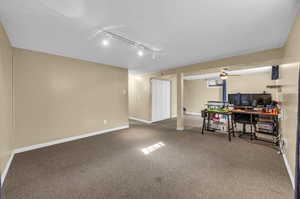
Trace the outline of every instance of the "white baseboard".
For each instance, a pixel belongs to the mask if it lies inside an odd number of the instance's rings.
[[[84,135],[74,136],[70,137],[56,140],[45,143],[43,143],[26,147],[18,148],[13,151],[8,162],[7,163],[5,168],[1,176],[1,185],[3,185],[5,178],[9,169],[11,163],[15,154],[33,150],[50,146],[63,143],[72,141],[80,139],[98,135],[115,131],[129,128],[129,125],[125,125],[120,127],[109,129],[104,130],[91,133],[83,134]]]
[[[45,143],[43,143],[26,147],[19,148],[14,151],[17,153],[19,153],[32,150],[41,148],[49,146],[58,144],[72,141],[84,138],[98,135],[102,134],[119,130],[129,128],[129,125],[125,125],[120,127],[109,129],[104,130],[91,133],[84,134],[77,136],[70,137],[56,140]]]
[[[13,150],[8,161],[5,167],[1,176],[1,186],[3,186],[4,181],[9,169],[15,153]]]
[[[172,114],[172,118],[176,118],[177,116],[177,114],[173,115]]]
[[[177,131],[183,131],[185,129],[183,128],[176,128]]]
[[[145,120],[133,117],[129,117],[129,119],[134,120],[145,123],[150,124],[153,122],[151,121]]]
[[[201,116],[201,113],[195,112],[186,112],[186,114],[190,115],[194,115]]]
[[[282,151],[282,154],[286,168],[288,172],[290,179],[294,190],[295,188],[295,183],[294,179],[295,179],[292,173],[292,171],[287,159],[286,154],[285,155]]]

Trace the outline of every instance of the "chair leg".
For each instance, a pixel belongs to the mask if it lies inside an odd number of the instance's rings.
[[[254,138],[255,139],[257,139],[256,134],[256,126],[257,125],[253,124],[254,128],[254,134],[253,132]]]
[[[250,136],[251,142],[253,139],[253,131],[252,124],[250,124],[250,134],[251,132]]]

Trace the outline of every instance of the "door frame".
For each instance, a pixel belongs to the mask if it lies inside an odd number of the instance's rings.
[[[296,144],[296,155],[295,176],[295,199],[298,198],[300,198],[300,183],[299,185],[300,179],[300,106],[299,108],[300,100],[299,102],[300,98],[300,64],[298,67],[298,105],[297,122],[297,127]]]

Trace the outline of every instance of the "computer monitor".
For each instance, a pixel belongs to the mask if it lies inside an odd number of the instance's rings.
[[[241,94],[240,97],[240,105],[243,106],[251,106],[252,104],[252,95],[250,94]]]
[[[264,106],[271,105],[272,103],[272,98],[271,94],[264,93],[262,94],[253,94],[252,98],[254,98],[251,100],[255,101],[258,106]]]
[[[228,96],[229,104],[232,104],[236,106],[264,106],[271,105],[272,103],[272,95],[267,93],[255,94],[253,93],[252,95],[251,93],[247,94],[238,93],[236,94],[229,94]]]
[[[236,106],[240,105],[240,94],[228,94],[228,100],[229,104],[238,105]]]

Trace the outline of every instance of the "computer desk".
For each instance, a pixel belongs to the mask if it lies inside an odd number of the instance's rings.
[[[271,112],[273,113],[259,111],[247,110],[238,109],[234,109],[230,112],[235,113],[247,114],[254,115],[258,115],[273,116],[278,116],[278,113],[275,113]]]
[[[227,120],[227,126],[228,140],[231,141],[231,136],[235,136],[233,127],[232,112],[228,111],[229,112],[221,112],[217,111],[205,110],[206,114],[206,117],[203,117],[203,123],[202,130],[202,134],[204,134],[204,129],[208,131],[215,131],[215,129],[211,129],[210,126],[211,117],[213,114],[224,115]],[[206,121],[207,119],[207,123],[206,125]]]
[[[274,137],[278,138],[278,134],[279,124],[278,116],[279,114],[275,112],[266,112],[258,111],[248,110],[236,109],[231,110],[232,114],[246,114],[250,115],[250,122],[253,123],[253,116],[256,115],[269,116],[272,118],[274,127],[272,136],[274,136],[273,139]],[[255,132],[262,133],[264,132],[257,131],[254,128],[254,137],[255,139],[267,142],[269,142],[271,141],[269,141],[265,139],[261,139],[257,137],[256,136]],[[277,139],[275,140],[272,141],[274,142],[271,142],[277,145],[279,144],[279,140]]]

